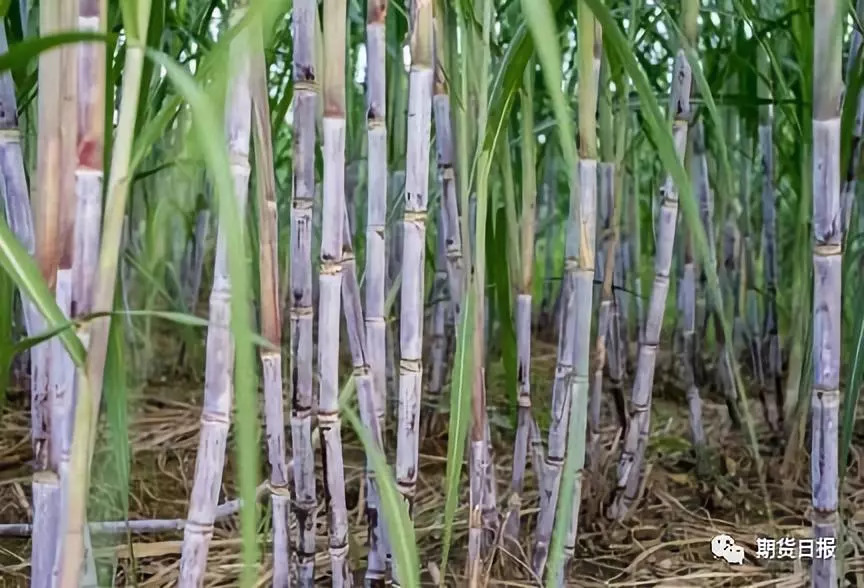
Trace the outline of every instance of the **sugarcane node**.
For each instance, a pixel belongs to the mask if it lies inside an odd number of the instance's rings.
[[[826,257],[834,256],[842,254],[842,247],[841,243],[816,243],[813,248],[813,255],[817,256]],[[834,235],[830,235],[825,239],[827,240]]]
[[[6,128],[0,129],[0,143],[19,143],[20,141],[21,133],[18,127],[14,128]]]

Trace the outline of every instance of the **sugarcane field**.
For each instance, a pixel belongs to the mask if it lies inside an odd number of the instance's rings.
[[[10,0],[0,3],[0,421],[0,587],[69,588],[160,587],[721,588],[864,587],[864,184],[864,0]]]

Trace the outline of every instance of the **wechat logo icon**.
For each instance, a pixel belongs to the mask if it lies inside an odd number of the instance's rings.
[[[738,565],[743,564],[744,558],[744,551],[742,547],[735,544],[734,540],[729,535],[721,534],[712,538],[711,543],[711,551],[715,558],[720,558],[724,559],[729,563]]]

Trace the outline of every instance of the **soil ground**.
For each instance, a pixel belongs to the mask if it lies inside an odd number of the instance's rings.
[[[703,392],[704,415],[711,452],[708,471],[697,473],[689,441],[686,402],[671,374],[669,357],[661,358],[655,388],[652,437],[642,501],[624,523],[612,523],[602,516],[602,505],[611,487],[618,451],[614,426],[605,437],[607,477],[588,479],[576,557],[569,570],[569,586],[657,586],[668,587],[709,586],[792,587],[810,585],[806,560],[769,561],[756,559],[756,537],[808,537],[810,504],[808,451],[787,452],[787,466],[783,468],[783,451],[763,429],[758,431],[767,478],[768,500],[763,496],[745,432],[732,430],[720,393]],[[194,470],[203,383],[175,365],[179,352],[177,339],[160,340],[147,383],[131,391],[129,435],[132,449],[129,518],[184,518]],[[176,585],[182,536],[181,530],[148,535],[94,537],[98,559],[107,565],[114,560],[116,585],[155,587]],[[26,392],[11,390],[0,426],[0,523],[30,522],[29,473],[31,456]],[[447,436],[444,430],[428,435],[421,448],[421,465],[415,514],[424,585],[432,586],[440,556]],[[844,556],[846,586],[864,586],[864,536],[857,527],[864,526],[864,484],[861,465],[864,430],[859,419],[841,504],[851,533],[838,549]],[[522,517],[523,539],[521,550],[499,544],[487,561],[488,586],[539,586],[526,564],[538,501],[533,476],[529,470]],[[242,561],[237,516],[218,522],[212,545],[205,586],[237,586]],[[365,463],[360,445],[344,423],[346,476],[352,520],[351,557],[357,569],[363,565],[365,538],[360,491]],[[29,539],[0,537],[0,587],[29,585]],[[107,447],[98,456],[90,513],[103,512],[106,519],[122,516],[111,480],[112,462]],[[502,414],[492,418],[499,505],[506,505],[513,432]],[[535,347],[533,387],[536,415],[548,414],[548,389],[554,366],[555,346],[538,340]],[[465,506],[458,512],[448,577],[452,586],[467,586],[463,573],[467,537]],[[727,533],[746,549],[745,564],[731,565],[710,555],[709,540],[718,533]],[[329,585],[324,512],[319,519],[319,585]],[[492,370],[488,378],[490,406],[500,409],[506,402],[495,393],[503,387],[503,377]],[[222,500],[235,498],[233,451],[228,454]],[[259,586],[269,585],[271,570],[268,545],[263,539]],[[748,403],[757,423],[764,422],[757,402]],[[263,516],[261,538],[267,537],[268,523]],[[265,459],[262,451],[261,482],[266,479]],[[187,358],[186,365],[196,364],[200,358]]]

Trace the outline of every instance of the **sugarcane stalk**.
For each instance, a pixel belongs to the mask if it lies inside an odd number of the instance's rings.
[[[607,347],[609,351],[607,359],[609,365],[608,374],[610,386],[620,429],[626,428],[626,402],[623,386],[628,360],[628,339],[627,326],[630,314],[626,289],[626,248],[622,246],[622,224],[626,174],[624,161],[628,131],[628,93],[622,89],[617,93],[618,101],[618,117],[608,124],[614,131],[614,154],[611,153],[604,158],[615,157],[610,181],[612,193],[608,195],[610,201],[614,247],[609,255],[613,257],[611,290],[612,302]],[[628,87],[629,79],[623,74],[616,79],[616,87]],[[610,92],[608,86],[604,84],[603,91]],[[611,96],[608,101],[611,107]]]
[[[585,424],[588,409],[587,382],[589,367],[588,362],[595,255],[597,192],[597,137],[596,120],[601,41],[595,30],[595,19],[580,2],[578,55],[580,71],[591,72],[579,94],[579,160],[567,164],[577,166],[570,188],[569,215],[566,233],[564,275],[560,290],[562,299],[557,356],[545,466],[541,483],[540,507],[532,555],[532,570],[541,577],[546,566],[556,515],[567,444],[567,437],[574,391],[579,395],[575,398],[585,410],[575,412]],[[572,509],[563,514],[568,524],[567,550],[571,533],[575,537],[575,526],[569,523],[577,517],[585,446],[583,429],[576,441],[577,476],[575,480]],[[555,582],[563,579],[562,569],[550,570],[550,579]],[[577,317],[577,308],[585,313],[581,321]],[[577,305],[577,300],[581,303],[587,302],[587,310]],[[580,363],[578,378],[575,363],[578,359]],[[583,380],[586,386],[572,385]]]
[[[383,436],[379,424],[378,416],[375,412],[374,381],[367,357],[367,344],[364,318],[356,269],[356,263],[346,202],[344,209],[342,237],[342,264],[343,276],[341,290],[342,304],[346,322],[349,347],[352,358],[354,380],[356,387],[361,420],[377,449],[383,451]],[[386,579],[387,563],[389,548],[386,540],[383,515],[378,487],[371,461],[367,460],[365,476],[365,505],[368,528],[369,556],[366,574],[367,586],[381,586]]]
[[[765,372],[766,378],[763,405],[767,407],[773,406],[776,411],[779,430],[783,431],[783,392],[781,346],[779,336],[777,309],[777,283],[779,268],[777,246],[777,235],[773,127],[773,107],[771,103],[770,74],[768,55],[760,46],[758,56],[759,76],[757,80],[757,89],[760,101],[758,130],[762,169],[762,231],[763,269],[765,288],[765,303],[762,335],[764,348],[763,355],[767,360]]]
[[[35,242],[33,220],[18,118],[18,105],[11,71],[0,72],[0,172],[2,208],[6,222],[28,254],[35,255]],[[44,366],[45,359],[43,351],[49,347],[47,342],[33,348],[30,353],[31,375],[31,439],[35,456],[44,451],[46,408],[47,395]],[[19,292],[21,301],[23,322],[27,336],[31,337],[44,330],[44,320],[36,307],[23,292]],[[48,501],[43,499],[45,488],[37,475],[33,482],[34,504],[47,505]],[[34,552],[32,573],[45,573],[47,553]],[[42,510],[34,510],[34,524],[40,523],[39,536],[46,537],[48,532],[41,532],[51,521]],[[0,27],[0,54],[9,51],[5,28]],[[46,543],[45,539],[34,540],[34,546]]]
[[[35,255],[35,246],[34,221],[30,201],[30,192],[25,171],[25,163],[21,143],[21,131],[19,127],[18,106],[14,82],[10,70],[0,72],[0,171],[4,188],[0,194],[6,221],[15,236],[30,255]],[[22,295],[23,321],[28,336],[33,336],[39,331],[43,321],[41,315],[29,299]],[[0,27],[0,53],[8,53],[8,43],[5,28]],[[34,404],[32,420],[33,430],[33,442],[40,438],[36,430],[40,413]],[[34,368],[38,363],[34,356],[33,361]]]
[[[560,311],[560,319],[555,319],[558,329],[558,339],[555,371],[551,399],[551,415],[548,433],[547,449],[540,487],[540,505],[532,557],[532,569],[540,577],[546,563],[553,528],[562,468],[565,456],[571,397],[568,383],[573,367],[575,339],[575,317],[571,316],[574,310],[570,303],[570,294],[575,289],[576,273],[578,265],[578,233],[579,211],[578,188],[571,185],[566,231],[564,272],[559,292],[563,301]],[[553,308],[554,315],[558,316],[557,303]]]
[[[196,464],[181,553],[179,583],[180,587],[193,587],[202,585],[220,490],[234,393],[233,384],[234,342],[229,326],[231,309],[231,278],[229,274],[226,236],[221,225],[218,229],[213,284],[211,292],[206,349],[204,401],[202,409],[200,436]],[[248,32],[241,32],[232,40],[230,48],[230,79],[226,104],[226,126],[229,155],[233,174],[235,195],[243,218],[246,210],[250,172],[249,155],[251,132],[250,36]],[[236,0],[231,22],[235,26],[244,17],[247,7],[243,0]],[[274,376],[265,372],[265,383]]]
[[[0,193],[5,221],[28,254],[35,255],[34,224],[21,141],[21,132],[19,126],[17,97],[11,71],[0,72],[0,175],[3,187]],[[30,355],[32,369],[31,378],[31,438],[35,457],[47,450],[44,423],[47,416],[44,361],[38,354],[49,346],[47,342],[32,348]],[[35,305],[21,292],[23,321],[27,336],[33,336],[44,330],[44,320]],[[0,27],[0,53],[9,52],[5,28]],[[43,565],[34,551],[33,573]],[[40,524],[45,522],[44,512],[34,512],[34,526],[38,516]],[[38,478],[34,480],[34,492],[38,493],[43,488]],[[34,541],[34,546],[40,544]]]
[[[77,77],[76,108],[76,139],[74,180],[75,190],[75,212],[67,220],[72,223],[71,249],[71,268],[58,271],[58,297],[62,283],[65,301],[61,307],[71,317],[77,318],[92,313],[94,278],[98,264],[101,228],[103,177],[105,74],[105,46],[101,43],[83,43],[77,46],[76,68],[72,73]],[[81,391],[77,389],[74,365],[69,355],[57,344],[51,354],[61,358],[60,386],[56,388],[59,401],[61,391],[64,405],[57,414],[62,432],[59,450],[62,512],[67,512],[74,407]],[[77,19],[79,31],[100,32],[104,30],[107,7],[103,0],[81,0],[78,5]],[[82,582],[86,586],[95,586],[97,582],[95,564],[90,546],[90,526],[84,527],[85,559]],[[85,346],[89,343],[89,328],[86,323],[78,327],[78,334]],[[59,576],[62,560],[59,547],[54,564],[54,577]]]
[[[480,585],[482,573],[481,557],[487,530],[494,536],[497,531],[488,525],[497,523],[494,508],[494,498],[489,495],[495,490],[491,468],[486,402],[485,359],[488,337],[486,287],[486,237],[489,193],[488,187],[492,153],[483,146],[483,132],[478,132],[476,146],[477,173],[474,200],[473,222],[475,229],[469,240],[471,249],[474,253],[473,280],[476,304],[475,327],[472,340],[474,367],[471,406],[472,419],[469,434],[469,477],[470,481],[469,500],[468,573],[469,583],[473,586]],[[475,5],[474,9],[482,23],[479,40],[475,38],[474,43],[480,47],[476,89],[478,129],[485,129],[488,117],[488,66],[491,56],[492,1],[486,0],[481,4]]]
[[[49,352],[50,356],[48,381],[51,392],[51,429],[52,437],[49,443],[52,462],[57,464],[60,488],[58,507],[60,511],[61,528],[67,524],[68,501],[69,497],[71,449],[76,388],[75,383],[75,365],[59,339],[55,338],[50,341]],[[55,299],[58,306],[67,318],[72,318],[74,280],[72,268],[60,268],[57,273],[55,288]],[[88,588],[97,586],[92,550],[90,546],[89,526],[83,529],[84,552],[81,585]],[[52,577],[54,583],[59,576],[62,563],[62,546],[58,544],[53,560]],[[89,342],[89,336],[85,329],[78,328],[79,335],[86,350]],[[97,225],[90,229],[98,235],[98,216]]]
[[[669,287],[669,278],[676,227],[678,207],[678,191],[671,176],[668,172],[659,195],[661,201],[657,232],[657,250],[655,260],[655,275],[644,329],[644,337],[640,344],[635,379],[632,390],[630,416],[619,463],[616,490],[608,514],[612,519],[622,519],[627,513],[632,503],[636,500],[641,480],[641,468],[650,429],[650,408],[652,393],[654,370]],[[683,162],[686,149],[687,133],[690,115],[690,95],[692,76],[690,66],[683,51],[679,51],[675,60],[670,91],[669,115],[672,119],[672,134],[678,158]]]
[[[619,244],[620,240],[621,195],[623,190],[623,173],[621,168],[627,121],[626,113],[624,109],[613,124],[612,107],[609,86],[609,70],[608,59],[601,62],[601,82],[599,108],[600,153],[602,161],[598,164],[598,218],[602,227],[602,248],[598,251],[597,270],[602,284],[590,387],[589,416],[589,435],[587,457],[590,468],[595,471],[600,462],[599,448],[601,421],[603,374],[608,360],[608,372],[610,388],[615,402],[621,428],[626,427],[626,411],[622,387],[625,356],[622,352],[623,339],[619,330],[620,318],[618,311],[620,299],[613,290],[613,285],[620,287],[623,276]],[[623,96],[620,100],[622,107],[626,107]],[[623,88],[618,95],[627,96]]]
[[[602,161],[598,166],[599,178],[598,187],[600,207],[606,209],[607,213],[599,215],[604,234],[602,242],[604,251],[602,268],[601,295],[598,313],[597,329],[593,352],[592,376],[590,381],[588,460],[589,466],[593,468],[599,465],[599,448],[601,425],[603,379],[608,357],[617,366],[619,359],[616,352],[617,346],[615,329],[617,324],[614,314],[613,279],[617,245],[617,230],[612,223],[615,194],[614,184],[615,166],[614,162]],[[610,382],[617,405],[623,406],[618,400],[616,392],[620,394],[620,374],[613,378],[610,364]]]
[[[60,49],[54,49],[40,53],[38,72],[38,114],[39,126],[37,140],[37,172],[33,188],[37,196],[35,217],[36,259],[44,279],[53,291],[60,254],[60,204],[61,193],[59,164],[61,156],[60,120],[62,59]],[[39,6],[39,28],[42,36],[59,32],[61,25],[60,0],[53,0]],[[46,458],[37,455],[37,461],[48,463]]]
[[[402,277],[399,332],[400,338],[399,391],[396,466],[396,482],[412,516],[419,461],[419,424],[422,382],[422,344],[424,287],[426,215],[427,211],[433,76],[433,2],[429,0],[416,0],[412,5],[410,41],[411,61],[409,80],[407,145],[404,211],[402,226]],[[399,583],[398,571],[394,563],[394,585]]]
[[[76,169],[78,165],[76,146],[78,132],[77,75],[78,55],[74,48],[66,46],[60,49],[59,60],[60,68],[57,126],[54,130],[50,127],[45,131],[54,136],[48,139],[55,146],[48,149],[60,159],[50,162],[57,165],[57,186],[49,189],[58,189],[58,203],[60,207],[56,238],[57,263],[54,283],[56,302],[66,317],[73,317],[73,281],[74,233],[77,202],[75,186]],[[58,475],[59,493],[55,495],[52,481],[52,508],[57,508],[62,527],[66,519],[69,483],[69,461],[75,401],[75,367],[72,359],[58,339],[50,341],[46,366],[49,391],[49,468]],[[77,7],[73,2],[60,5],[56,23],[61,30],[74,30],[79,17]],[[92,551],[89,547],[89,535],[85,526],[84,540],[86,565],[83,570],[82,585],[95,586],[95,565],[92,560]],[[55,549],[51,573],[53,583],[60,574],[62,544],[58,542]],[[89,229],[98,232],[98,217],[97,225]],[[93,89],[99,93],[103,88],[98,86]],[[86,334],[83,338],[86,347]]]
[[[579,90],[579,161],[576,177],[578,181],[580,234],[574,288],[570,298],[575,319],[573,373],[568,384],[571,390],[571,416],[568,418],[568,433],[577,435],[572,449],[577,453],[570,458],[576,462],[569,527],[564,541],[564,557],[559,559],[561,569],[549,569],[550,577],[557,585],[565,586],[564,571],[575,553],[586,453],[598,194],[597,110],[602,55],[602,29],[584,2],[580,2],[578,6],[580,24],[578,50],[581,71],[592,73]],[[569,425],[569,418],[576,418],[574,426]]]
[[[697,374],[698,341],[696,331],[697,318],[696,289],[696,265],[693,256],[693,228],[685,226],[684,243],[684,267],[679,293],[681,304],[682,351],[683,377],[685,386],[692,443],[696,452],[697,460],[702,466],[705,440],[704,427],[702,417],[702,405]],[[694,190],[700,203],[707,203],[711,199],[702,121],[700,120],[690,127],[689,134],[691,145],[691,168]],[[706,221],[708,214],[704,212],[703,221],[710,243],[709,247],[713,248],[713,232],[708,232],[713,225],[712,221]],[[711,255],[709,261],[714,259]]]
[[[78,144],[77,148],[78,164],[75,173],[75,180],[77,205],[74,238],[73,269],[73,316],[79,316],[91,312],[93,304],[93,287],[99,251],[102,205],[104,132],[104,112],[106,71],[104,62],[106,49],[103,43],[94,42],[78,44]],[[79,0],[79,30],[93,32],[105,31],[107,7],[105,0]]]
[[[323,145],[324,169],[319,284],[318,364],[320,380],[318,407],[318,418],[323,440],[323,459],[325,474],[325,486],[329,525],[329,548],[333,587],[350,586],[351,578],[348,563],[348,526],[339,404],[339,354],[341,299],[343,276],[342,256],[345,191],[344,177],[345,169],[345,40],[347,12],[346,0],[325,0],[323,17],[327,58],[324,63],[323,98]]]
[[[461,221],[454,164],[454,142],[449,93],[444,70],[446,51],[445,43],[447,28],[440,15],[436,13],[435,17],[436,31],[435,77],[433,101],[433,111],[436,135],[437,164],[442,188],[442,226],[445,237],[446,255],[446,270],[455,323],[459,324],[461,313],[461,302],[465,287],[463,272],[463,253],[462,248]]]
[[[683,272],[679,284],[679,311],[681,312],[680,323],[682,342],[682,370],[687,402],[692,444],[696,453],[698,464],[702,464],[705,441],[704,428],[702,418],[702,402],[696,378],[696,266],[693,257],[693,243],[689,228],[685,226],[685,244]]]
[[[404,207],[402,201],[405,185],[405,171],[399,170],[392,173],[389,196],[392,212],[387,213],[392,219],[385,233],[387,256],[387,275],[385,292],[390,292],[397,282],[403,245],[402,219],[400,215],[404,215]],[[385,408],[393,416],[398,414],[398,376],[399,352],[398,348],[399,326],[399,298],[394,303],[390,316],[386,317],[385,337],[386,357],[385,371],[387,404]]]
[[[79,58],[77,47],[73,45],[65,45],[60,48],[60,62],[59,131],[59,183],[61,204],[59,230],[59,268],[71,270],[74,247],[74,230],[77,207],[75,203],[75,190],[69,186],[75,186],[75,171],[78,166],[76,154],[78,141],[78,77],[77,73]],[[79,28],[79,10],[76,2],[62,2],[59,7],[60,29],[66,31],[73,31]],[[95,91],[101,91],[104,89],[96,86]]]
[[[724,393],[731,423],[734,428],[740,428],[741,420],[738,408],[736,383],[732,369],[731,359],[736,340],[735,334],[740,332],[740,322],[736,321],[733,331],[733,338],[732,342],[727,342],[725,332],[722,327],[721,316],[717,308],[711,307],[705,318],[713,318],[716,342],[720,352],[718,372],[721,387]],[[742,257],[742,252],[740,232],[735,218],[728,218],[721,235],[721,244],[723,255],[723,275],[727,276],[733,290],[732,301],[735,316],[741,317],[740,309],[743,299],[742,288],[746,286],[746,281],[742,276],[740,265]],[[749,160],[744,160],[742,175],[749,175]]]
[[[121,104],[113,147],[99,257],[99,268],[93,286],[93,311],[104,315],[90,321],[85,369],[78,369],[76,384],[80,394],[76,408],[69,471],[70,486],[63,526],[59,583],[59,588],[72,588],[78,585],[81,563],[85,553],[86,535],[85,530],[87,493],[89,488],[91,462],[96,439],[96,424],[98,420],[111,319],[110,312],[113,308],[130,176],[129,172],[144,60],[144,50],[141,40],[146,39],[151,5],[150,0],[140,0],[135,6],[134,21],[127,26],[127,36],[132,41],[127,45],[124,66],[124,76],[120,100]]]
[[[776,406],[765,393],[764,376],[762,369],[761,350],[759,344],[757,309],[759,293],[756,281],[756,249],[753,243],[750,199],[751,195],[750,176],[753,141],[748,137],[743,142],[742,149],[744,157],[743,173],[740,182],[739,198],[743,214],[741,221],[742,231],[740,247],[740,256],[743,269],[740,290],[741,306],[737,320],[742,338],[751,361],[752,370],[759,384],[759,394],[768,425],[775,434],[780,431],[779,411]]]
[[[425,437],[432,429],[441,400],[443,387],[446,379],[445,366],[447,351],[447,342],[446,323],[448,309],[452,309],[447,277],[447,265],[445,212],[443,206],[438,211],[438,218],[436,240],[435,273],[429,298],[431,307],[430,359],[430,370],[427,388],[427,396],[424,400],[424,408],[421,417],[422,432],[420,437]]]
[[[127,520],[88,522],[89,532],[104,534],[124,534],[128,532],[139,534],[145,534],[183,530],[186,524],[186,519],[141,519],[137,520]],[[0,536],[11,537],[22,537],[31,536],[34,525],[17,523],[0,524]],[[243,503],[241,498],[225,501],[216,508],[216,520],[228,518],[238,513]],[[269,483],[259,484],[256,490],[256,500],[268,493]]]
[[[517,358],[517,399],[518,403],[517,426],[513,456],[513,466],[504,533],[506,538],[518,544],[520,530],[520,514],[525,471],[529,453],[533,419],[530,383],[531,364],[532,308],[534,250],[537,190],[535,172],[536,161],[533,131],[534,127],[534,100],[533,93],[535,70],[533,60],[529,60],[525,70],[521,95],[522,141],[521,149],[522,205],[519,223],[519,276],[515,315]]]
[[[702,422],[702,406],[697,373],[698,344],[699,340],[696,332],[697,316],[705,316],[704,291],[697,305],[697,292],[696,275],[698,270],[694,257],[694,227],[679,217],[683,230],[681,235],[683,259],[678,292],[678,306],[681,336],[681,365],[687,401],[692,443],[696,454],[697,467],[701,469],[704,457],[704,428]],[[713,196],[709,183],[704,135],[701,118],[690,125],[688,136],[690,144],[689,163],[694,190],[700,207],[700,219],[707,237],[709,251],[707,265],[712,268],[715,264],[714,217]],[[699,0],[684,0],[681,17],[684,40],[691,51],[698,52],[698,18]],[[706,270],[702,267],[702,285],[706,282]],[[691,87],[691,95],[697,95],[695,87]],[[704,327],[704,323],[699,323],[700,327]]]
[[[386,292],[390,292],[398,282],[402,266],[403,238],[403,226],[405,183],[406,173],[402,170],[393,171],[389,182],[390,194],[388,213],[389,221],[385,235],[387,258],[387,267]],[[385,342],[386,352],[385,378],[386,378],[389,418],[394,417],[398,420],[399,357],[400,301],[397,296],[387,318]],[[404,92],[406,102],[408,92]],[[407,105],[402,111],[407,112]]]
[[[640,272],[641,250],[641,225],[639,217],[639,191],[641,187],[640,181],[639,168],[636,157],[636,149],[631,155],[632,187],[625,195],[630,203],[627,207],[628,242],[627,247],[630,266],[632,270],[630,283],[633,294],[635,310],[634,324],[635,328],[635,340],[640,346],[644,339],[645,313],[642,284]]]
[[[840,397],[842,226],[840,187],[841,178],[840,147],[841,128],[840,115],[842,38],[836,26],[846,7],[835,0],[816,0],[814,7],[813,118],[813,273],[814,285],[813,298],[812,351],[813,371],[811,401],[812,412],[811,473],[814,536],[817,541],[824,538],[839,539],[838,504],[838,430]],[[835,587],[838,582],[836,558],[814,559],[811,571],[813,588]]]
[[[443,12],[435,12],[435,82],[432,100],[432,112],[434,119],[438,172],[441,183],[441,203],[440,230],[444,248],[447,296],[444,328],[445,360],[455,352],[456,342],[456,325],[460,324],[462,313],[462,298],[465,294],[462,242],[463,223],[460,212],[456,168],[456,147],[454,135],[454,120],[450,108],[450,91],[445,70],[454,71],[458,69],[458,51],[455,34],[449,34],[458,27],[456,15],[443,6]],[[442,374],[442,387],[446,377]]]
[[[292,390],[291,427],[295,503],[294,508],[298,529],[296,548],[298,560],[298,583],[301,588],[311,588],[314,584],[315,543],[317,502],[314,455],[312,444],[313,380],[313,335],[312,256],[313,206],[315,191],[315,153],[316,135],[315,116],[318,99],[318,83],[315,65],[315,21],[318,3],[314,0],[297,0],[293,7],[292,35],[294,43],[293,62],[294,95],[293,192],[291,215],[290,324],[290,357]]]
[[[367,121],[368,179],[365,280],[366,329],[368,359],[372,374],[374,389],[374,406],[379,429],[383,435],[386,425],[387,389],[386,374],[386,324],[385,315],[386,249],[385,240],[388,188],[387,150],[388,140],[386,102],[386,34],[387,0],[367,0],[366,50],[367,54]]]
[[[51,290],[55,291],[61,239],[61,220],[60,215],[62,192],[60,163],[62,156],[61,136],[62,72],[63,60],[59,48],[40,53],[39,57],[37,106],[39,123],[37,140],[36,173],[33,181],[35,217],[35,256],[43,277]],[[31,354],[32,364],[31,387],[31,416],[34,472],[32,485],[34,522],[32,570],[31,574],[33,585],[46,586],[51,584],[52,569],[58,544],[57,530],[60,526],[60,482],[56,463],[52,464],[50,447],[55,434],[52,430],[53,421],[51,359],[53,346],[46,342],[33,348]],[[61,5],[55,1],[40,5],[39,26],[41,35],[56,33],[62,28]],[[42,330],[44,324],[41,320],[34,327]]]
[[[483,530],[483,541],[482,546],[484,554],[488,554],[490,549],[495,546],[499,533],[500,522],[497,503],[497,481],[494,448],[492,443],[490,422],[486,417],[484,427],[484,455],[483,460],[486,465],[485,469],[481,511]],[[485,373],[485,368],[482,374],[483,379],[484,401],[486,388]],[[491,328],[488,312],[486,316]],[[492,340],[490,335],[487,340]]]
[[[205,251],[210,229],[211,212],[208,208],[204,207],[199,210],[196,205],[195,225],[192,237],[188,242],[183,274],[184,278],[184,285],[183,292],[187,308],[193,315],[197,311],[203,274]],[[201,201],[210,202],[210,186],[205,177],[202,188]],[[283,300],[285,296],[283,292]]]
[[[273,536],[273,587],[287,587],[291,585],[289,528],[290,498],[286,458],[281,351],[282,325],[279,289],[278,238],[278,213],[267,78],[267,66],[264,52],[260,17],[250,31],[250,71],[249,75],[258,198],[260,306],[260,321],[262,334],[272,347],[260,347],[264,398],[265,422],[270,470],[269,483]]]

